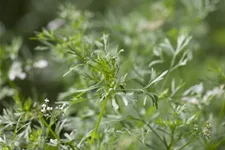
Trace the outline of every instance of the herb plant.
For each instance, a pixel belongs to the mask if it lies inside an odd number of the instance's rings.
[[[0,45],[0,53],[1,78],[0,83],[0,100],[14,99],[13,107],[6,105],[0,117],[0,147],[5,150],[12,149],[42,149],[46,150],[69,149],[99,149],[104,150],[118,149],[125,150],[148,149],[184,150],[195,149],[223,149],[225,140],[224,133],[224,86],[224,74],[222,69],[214,69],[212,80],[218,81],[216,85],[212,86],[206,81],[199,82],[193,81],[195,85],[190,85],[189,81],[192,76],[188,71],[188,67],[193,66],[200,46],[195,31],[204,24],[204,18],[215,8],[216,2],[198,0],[189,2],[183,1],[179,2],[180,9],[175,9],[175,2],[147,2],[154,13],[149,16],[140,10],[145,10],[146,6],[140,5],[134,10],[125,15],[110,11],[104,19],[96,17],[94,13],[79,10],[71,4],[62,5],[57,18],[49,23],[41,32],[36,32],[32,39],[41,42],[35,49],[40,53],[45,53],[48,58],[43,58],[36,62],[22,60],[18,54],[23,41],[19,38],[12,40],[11,44]],[[31,72],[36,69],[46,69],[45,67],[55,73],[60,74],[60,78],[64,83],[66,90],[58,94],[57,100],[42,96],[31,96],[27,98],[20,91],[15,81],[32,78]],[[175,19],[178,27],[165,31],[173,25],[173,18],[179,13],[183,14],[190,11],[196,15],[191,20],[187,21],[191,16]],[[61,70],[57,69],[58,65],[63,66]],[[211,109],[211,106],[215,107],[219,109]],[[2,65],[7,61],[8,65]]]

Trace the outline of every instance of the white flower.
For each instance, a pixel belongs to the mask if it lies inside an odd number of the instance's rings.
[[[44,114],[45,117],[49,117],[51,115],[47,114]]]
[[[44,108],[45,109],[41,109],[42,114],[43,113],[46,113],[46,109]]]
[[[45,104],[40,105],[44,108],[48,105]]]
[[[13,63],[9,71],[9,75],[8,73],[9,78],[12,82],[13,79],[14,81],[16,77],[17,77],[22,80],[25,79],[26,75],[26,73],[22,72],[22,66],[20,62],[13,62]]]
[[[46,97],[44,101],[46,102],[44,103],[46,103],[50,102],[49,101]]]
[[[51,107],[47,107],[48,112],[49,111],[54,109]]]
[[[38,61],[33,64],[34,67],[37,68],[44,68],[48,66],[48,62],[45,60],[42,59]]]
[[[50,144],[56,146],[58,144],[58,140],[56,139],[50,139]]]
[[[68,104],[64,103],[63,104],[59,109],[61,110],[65,109],[63,108]]]

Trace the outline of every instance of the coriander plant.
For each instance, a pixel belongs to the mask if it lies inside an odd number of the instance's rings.
[[[25,61],[18,55],[22,48],[22,40],[18,38],[14,39],[11,44],[5,44],[0,46],[0,64],[1,68],[0,75],[0,88],[0,100],[13,100],[13,105],[4,107],[0,116],[0,147],[5,150],[18,149],[68,150],[87,149],[112,150],[110,149],[131,150],[142,149],[165,150],[223,149],[225,138],[222,134],[224,130],[224,78],[223,70],[213,68],[214,75],[209,77],[217,84],[212,85],[208,82],[203,80],[199,82],[193,79],[191,86],[189,82],[193,76],[188,69],[194,67],[196,56],[201,46],[198,42],[199,33],[195,33],[204,22],[205,17],[216,8],[217,1],[198,0],[189,2],[183,1],[169,1],[146,1],[146,5],[139,4],[134,10],[126,12],[109,10],[102,19],[93,12],[79,10],[73,4],[67,3],[60,6],[58,17],[49,22],[47,26],[30,38],[40,43],[35,49],[39,53],[45,53],[43,57],[34,62],[29,59]],[[27,97],[22,94],[16,80],[33,80],[32,72],[36,69],[41,70],[47,69],[44,76],[49,79],[47,70],[59,75],[58,80],[62,80],[65,91],[58,93],[57,99],[49,99],[47,94]],[[180,12],[182,18],[174,19]],[[175,19],[177,27],[172,27]],[[186,16],[186,12],[192,12]],[[147,7],[152,8],[148,11]],[[6,65],[2,64],[7,61]]]

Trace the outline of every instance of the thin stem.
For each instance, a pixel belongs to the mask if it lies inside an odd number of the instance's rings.
[[[172,60],[170,66],[168,70],[168,72],[165,77],[163,84],[161,88],[161,92],[162,90],[162,88],[163,90],[168,79],[169,74],[173,71],[173,66],[175,62],[176,58],[177,55],[175,53],[172,58]]]
[[[215,148],[219,147],[219,146],[225,142],[225,138],[224,138],[216,144]]]
[[[182,150],[183,149],[197,138],[199,136],[196,136],[193,138],[188,142],[178,149],[178,150]]]
[[[171,148],[174,142],[174,135],[176,127],[176,126],[172,128],[171,139],[170,143],[168,147],[168,149],[172,149]]]
[[[97,132],[100,124],[101,122],[101,120],[104,114],[104,110],[105,111],[108,99],[110,99],[107,97],[109,96],[105,97],[101,112],[100,113],[95,127],[92,133],[91,138],[91,143],[93,143],[96,137]]]
[[[54,138],[59,139],[58,137],[55,133],[51,128],[51,126],[49,126],[47,122],[41,117],[40,118],[43,123],[48,129],[54,137]]]
[[[166,142],[166,141],[163,140],[160,136],[151,126],[152,125],[147,124],[147,125],[151,130],[158,138],[164,145],[167,149],[168,147],[168,146]],[[144,120],[143,122],[145,122]]]

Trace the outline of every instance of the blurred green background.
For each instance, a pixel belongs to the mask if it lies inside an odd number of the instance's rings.
[[[41,31],[42,28],[47,26],[49,22],[55,18],[58,14],[60,4],[67,2],[74,3],[79,10],[87,10],[94,13],[96,20],[103,20],[108,17],[112,12],[116,17],[121,18],[124,16],[129,16],[132,20],[132,12],[135,11],[148,17],[152,15],[149,5],[158,2],[153,0],[78,0],[74,1],[50,0],[0,0],[0,44],[9,44],[14,37],[22,37],[23,43],[19,55],[22,59],[26,60],[27,58],[32,59],[41,58],[46,54],[41,52],[37,52],[33,49],[40,43],[29,38],[34,36],[34,31]],[[193,30],[190,30],[200,46],[194,56],[195,59],[187,66],[182,74],[189,84],[196,83],[202,80],[207,80],[210,75],[210,68],[225,68],[225,18],[225,1],[221,0],[212,7],[215,7],[213,11],[207,13],[206,17],[203,16],[203,20],[198,26],[198,20],[192,20],[192,18],[196,18],[195,14],[192,9],[192,6],[188,6],[189,4],[183,0],[166,0],[162,2],[169,8],[171,8],[171,12],[164,12],[167,13],[173,13],[174,18],[167,24],[163,25],[163,30],[171,40],[173,39],[173,35],[177,35],[176,30],[180,28],[177,24],[181,22],[186,23],[191,29],[191,24],[197,28]],[[68,81],[64,81],[62,76],[65,72],[57,73],[67,69],[57,66],[57,64],[50,63],[51,71],[43,70],[33,70],[33,77],[23,81],[17,80],[16,83],[26,97],[33,95],[34,97],[35,90],[40,95],[46,95],[51,99],[56,99],[58,93],[64,91],[67,87]],[[110,32],[112,41],[121,45],[124,49],[128,49],[132,47],[125,44],[121,39],[119,33],[128,35],[129,36],[142,36],[140,35],[136,35],[125,30],[116,28],[111,28],[103,25],[100,30]],[[187,14],[181,14],[185,12],[181,11],[185,6],[187,9]],[[214,79],[211,84],[217,84]],[[139,44],[136,48],[139,48],[143,45]],[[189,15],[185,18],[178,18],[184,16]],[[188,21],[184,19],[189,18]],[[202,74],[205,76],[201,78]],[[190,72],[187,75],[186,72]]]

